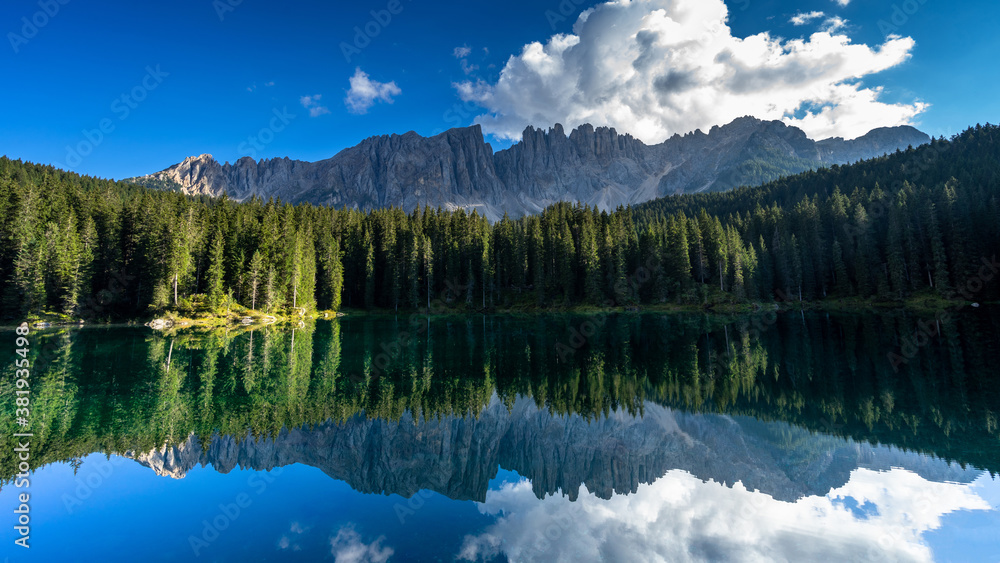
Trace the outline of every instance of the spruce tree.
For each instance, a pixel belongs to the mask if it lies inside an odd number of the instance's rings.
[[[223,238],[221,232],[217,230],[212,238],[206,281],[207,285],[206,297],[208,307],[213,311],[217,311],[222,306],[224,298],[226,294],[224,285],[225,267]]]
[[[248,278],[250,303],[251,309],[255,310],[264,274],[263,259],[259,250],[256,250],[251,259],[248,270]]]

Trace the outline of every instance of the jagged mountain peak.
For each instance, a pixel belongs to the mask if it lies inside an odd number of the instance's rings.
[[[640,484],[654,482],[670,470],[684,470],[701,479],[731,485],[736,482],[789,503],[811,494],[822,496],[846,483],[856,468],[882,470],[899,466],[937,481],[972,482],[980,471],[884,446],[866,444],[818,434],[780,422],[762,422],[749,417],[685,413],[647,402],[640,418],[619,410],[592,421],[579,415],[556,417],[522,396],[510,408],[493,395],[488,406],[476,415],[418,419],[407,413],[396,423],[359,415],[340,424],[329,422],[302,429],[285,429],[276,436],[214,436],[205,448],[194,433],[186,441],[145,452],[123,453],[162,476],[179,479],[199,465],[210,465],[223,474],[241,466],[265,471],[294,463],[311,465],[365,493],[398,494],[407,498],[422,490],[433,490],[453,498],[483,501],[499,466],[531,479],[533,492],[540,498],[561,492],[574,501],[582,485],[602,499],[635,492]],[[807,443],[812,456],[788,456],[788,444]],[[377,443],[380,447],[359,451],[358,443]]]
[[[817,167],[853,162],[928,142],[930,137],[910,127],[879,128],[855,140],[833,139],[813,141],[802,130],[778,121],[765,121],[746,115],[727,124],[672,137],[658,145],[648,145],[614,128],[584,124],[568,132],[558,123],[547,129],[526,126],[520,142],[496,153],[486,141],[480,125],[451,129],[429,138],[413,132],[370,137],[328,159],[313,163],[282,158],[256,161],[246,156],[231,164],[220,164],[207,154],[189,158],[160,172],[131,180],[154,188],[170,187],[193,195],[228,196],[239,201],[254,196],[279,198],[285,201],[367,209],[394,206],[410,209],[419,206],[475,209],[492,220],[499,220],[505,212],[514,217],[538,211],[557,201],[573,201],[608,209],[670,195],[753,185]]]

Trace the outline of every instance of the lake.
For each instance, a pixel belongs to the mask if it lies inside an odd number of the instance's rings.
[[[1000,348],[1000,314],[986,308],[953,313],[946,322],[907,314],[855,315],[797,312],[730,317],[670,314],[426,317],[354,316],[297,327],[167,335],[134,326],[35,331],[31,333],[30,487],[17,487],[17,442],[14,332],[1,332],[3,441],[0,459],[3,555],[12,561],[622,561],[998,561],[1000,543],[1000,380],[996,363]],[[15,546],[18,494],[30,493],[30,550]]]

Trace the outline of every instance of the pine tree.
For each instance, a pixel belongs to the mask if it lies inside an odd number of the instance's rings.
[[[547,260],[541,228],[540,222],[537,217],[529,217],[527,231],[528,262],[531,275],[532,284],[536,297],[539,306],[544,305],[546,300],[545,282],[546,278],[546,264]]]
[[[663,264],[672,282],[672,291],[676,294],[682,294],[690,288],[692,283],[691,272],[690,252],[687,235],[688,231],[687,218],[682,214],[675,218],[671,217],[667,225],[667,234],[665,248],[666,257]]]
[[[562,221],[554,242],[554,256],[556,267],[556,278],[554,288],[561,292],[565,300],[570,301],[574,297],[576,280],[574,265],[576,258],[576,253],[573,239],[568,222]]]
[[[692,219],[687,221],[688,231],[687,236],[689,243],[690,254],[689,261],[692,267],[693,279],[701,283],[705,283],[708,274],[708,270],[706,252],[699,220]]]
[[[893,294],[898,299],[905,298],[908,284],[906,280],[906,267],[904,253],[905,249],[902,225],[901,210],[896,206],[892,211],[889,218],[887,247],[888,267],[889,278]]]
[[[84,218],[82,230],[79,239],[79,262],[75,276],[76,296],[74,310],[78,307],[81,300],[91,300],[93,292],[93,280],[95,273],[95,266],[96,254],[99,247],[99,238],[93,218],[89,215]]]
[[[730,291],[736,298],[741,300],[745,298],[746,294],[744,270],[745,256],[746,254],[739,236],[734,227],[729,227],[727,235],[727,244],[730,254],[728,261],[730,265],[732,274],[731,275]]]
[[[287,265],[287,274],[288,286],[286,292],[288,299],[288,306],[294,309],[299,307],[298,302],[298,297],[303,278],[303,257],[304,243],[302,234],[298,229],[294,230],[290,241]]]
[[[222,306],[225,295],[224,279],[225,273],[224,246],[222,233],[217,229],[212,239],[207,275],[207,290],[206,294],[208,307],[215,312]]]
[[[181,304],[188,295],[207,294],[206,305],[218,307],[228,294],[251,308],[316,307],[360,306],[390,308],[430,306],[435,295],[484,310],[497,299],[511,306],[515,292],[531,291],[540,306],[562,303],[600,303],[612,295],[619,303],[660,301],[666,298],[769,298],[777,289],[804,300],[853,295],[899,299],[931,287],[947,298],[975,272],[974,256],[990,256],[1000,244],[1000,199],[992,171],[999,128],[991,126],[972,130],[951,143],[936,139],[933,145],[953,155],[914,175],[911,164],[927,147],[846,167],[831,167],[750,189],[672,197],[610,212],[567,203],[554,204],[540,214],[491,224],[476,212],[386,209],[367,212],[291,205],[255,198],[241,203],[138,188],[0,158],[0,315],[11,316],[52,311],[103,318],[130,318]],[[901,174],[909,178],[889,197],[878,186],[896,184]],[[996,284],[987,284],[979,300],[1000,296]],[[849,197],[838,186],[852,186]]]
[[[844,261],[842,246],[838,240],[835,240],[832,247],[833,256],[832,261],[834,269],[836,291],[842,296],[848,296],[853,295],[853,290],[846,265]]]
[[[425,293],[428,312],[430,312],[431,306],[431,300],[433,292],[432,288],[432,284],[434,273],[434,254],[432,245],[430,239],[425,237],[423,241],[422,257],[425,285]]]
[[[874,250],[870,238],[871,227],[866,209],[859,203],[854,210],[854,225],[857,234],[855,242],[854,257],[854,270],[858,295],[865,298],[873,296],[875,289],[873,278],[874,273],[871,263]]]
[[[45,280],[44,266],[47,261],[44,233],[38,233],[38,206],[40,199],[34,187],[26,187],[21,190],[21,200],[14,218],[14,226],[11,230],[15,249],[13,253],[14,263],[12,269],[13,284],[20,298],[21,312],[40,312],[46,303]]]
[[[756,277],[756,298],[769,301],[773,298],[774,292],[774,276],[773,259],[764,239],[763,235],[759,235],[759,239],[757,245],[758,267],[758,273]]]
[[[299,276],[296,294],[296,305],[300,308],[307,310],[314,310],[316,306],[317,270],[317,259],[313,232],[310,226],[306,225],[303,229],[299,238],[300,249],[298,251],[300,261]]]
[[[249,265],[248,279],[251,309],[255,310],[264,272],[263,263],[263,259],[259,250],[254,252]]]
[[[366,309],[370,309],[374,308],[375,300],[375,268],[374,249],[371,231],[369,228],[365,228],[363,241],[364,279],[364,304]]]
[[[973,247],[969,232],[969,218],[971,214],[967,208],[965,201],[959,198],[958,194],[959,184],[958,180],[953,177],[946,182],[941,195],[944,203],[947,220],[947,251],[950,277],[955,280],[964,280],[972,277],[972,272],[969,267],[970,262],[967,249]]]
[[[265,312],[270,313],[277,303],[278,301],[278,295],[276,294],[278,281],[277,276],[277,271],[273,265],[268,265],[264,286],[264,300]]]
[[[164,223],[162,227],[163,236],[169,246],[165,257],[168,265],[168,270],[172,275],[173,304],[176,308],[179,303],[180,286],[185,283],[193,265],[193,254],[197,232],[193,209],[189,209],[183,222],[173,223],[170,217],[164,217]]]
[[[595,230],[592,217],[589,213],[585,211],[585,216],[581,226],[581,231],[580,235],[581,245],[579,256],[580,262],[580,269],[583,275],[584,297],[585,302],[592,305],[600,305],[604,300],[601,281],[601,267]]]
[[[506,213],[495,227],[495,239],[494,252],[496,256],[496,273],[499,286],[501,290],[509,288],[514,284],[514,276],[517,268],[516,245],[514,238],[514,224]]]
[[[797,237],[793,234],[790,239],[790,243],[789,254],[791,258],[791,287],[794,293],[791,295],[800,301],[803,301],[803,290],[804,268],[802,256],[802,247]]]
[[[423,238],[420,232],[416,230],[419,226],[413,225],[408,235],[408,251],[406,277],[408,301],[410,306],[415,309],[420,306],[420,301],[421,285],[419,276],[422,263]]]
[[[946,250],[939,224],[936,209],[933,203],[929,203],[926,212],[927,229],[930,238],[933,274],[933,285],[938,293],[944,297],[950,297],[952,292],[950,287],[950,283]]]

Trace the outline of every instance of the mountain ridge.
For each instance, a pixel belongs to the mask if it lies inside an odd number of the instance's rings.
[[[835,138],[813,141],[801,130],[778,121],[764,121],[747,116],[724,125],[672,137],[653,146],[610,127],[579,126],[567,134],[560,123],[546,130],[528,126],[517,144],[495,152],[478,125],[452,129],[428,138],[413,132],[373,136],[316,163],[282,158],[254,160],[248,156],[221,164],[209,154],[194,156],[154,174],[128,180],[148,187],[174,189],[190,195],[226,196],[241,201],[252,197],[277,198],[287,202],[370,209],[399,206],[407,211],[419,206],[474,210],[494,221],[506,214],[516,217],[537,212],[558,201],[580,202],[606,210],[676,194],[726,190],[742,185],[757,185],[788,175],[823,166],[855,162],[928,142],[931,138],[911,126],[878,128],[854,140]]]
[[[848,482],[851,472],[861,467],[882,472],[899,466],[934,481],[972,482],[981,472],[955,463],[886,446],[826,436],[782,422],[763,422],[744,416],[687,413],[646,402],[643,417],[616,411],[593,421],[577,415],[557,418],[522,396],[509,409],[495,396],[477,416],[467,415],[425,419],[406,414],[398,423],[359,415],[339,424],[330,421],[310,428],[284,429],[275,436],[232,436],[215,434],[204,444],[195,433],[182,442],[145,452],[129,451],[122,454],[162,476],[181,479],[200,464],[226,474],[238,467],[266,471],[297,463],[317,467],[332,478],[346,482],[355,490],[369,494],[397,494],[407,498],[429,489],[454,499],[485,502],[489,484],[501,466],[530,480],[536,498],[562,494],[575,501],[582,487],[602,499],[636,492],[641,485],[653,483],[670,471],[683,470],[702,480],[731,486],[737,482],[788,503],[806,496],[822,496]],[[788,445],[807,443],[808,456],[789,456]]]

